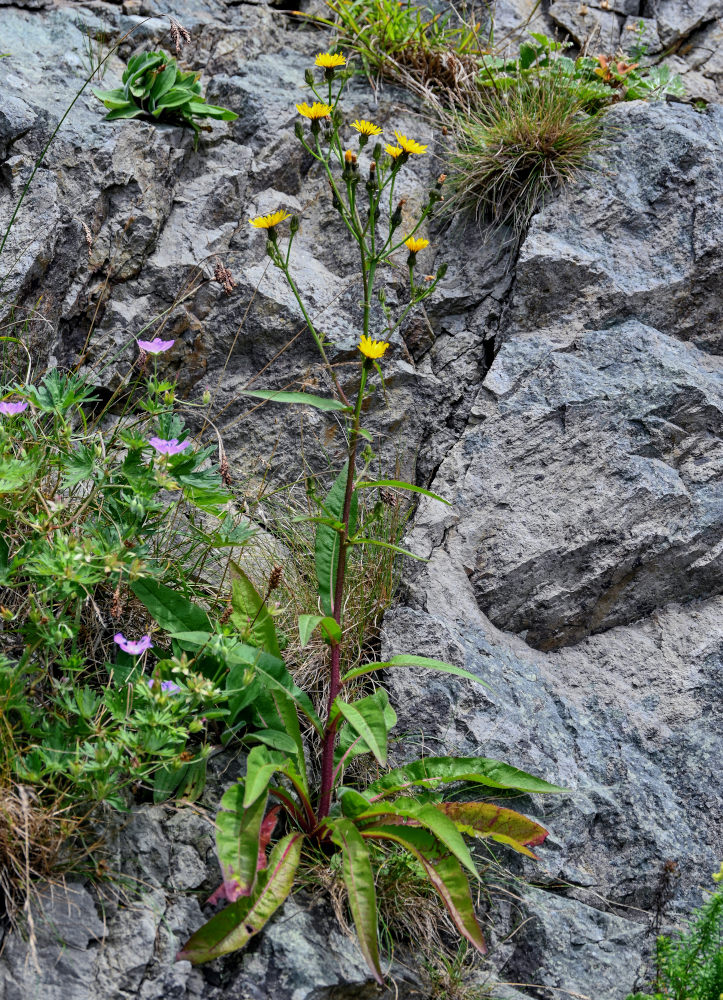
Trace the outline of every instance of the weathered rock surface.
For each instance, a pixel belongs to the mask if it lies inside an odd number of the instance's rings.
[[[451,264],[438,297],[397,336],[385,373],[390,406],[375,400],[373,424],[404,473],[453,500],[453,509],[422,503],[408,542],[430,561],[406,581],[404,604],[386,619],[385,651],[413,651],[462,664],[492,685],[490,690],[430,674],[396,673],[387,679],[403,731],[420,734],[428,750],[494,755],[571,788],[569,795],[518,803],[552,829],[538,863],[523,867],[537,889],[515,881],[524,869],[508,857],[486,918],[495,947],[476,980],[539,984],[495,989],[499,997],[551,997],[553,988],[600,1000],[624,1000],[646,958],[647,920],[664,860],[679,863],[675,912],[699,903],[698,887],[720,861],[721,815],[722,450],[721,327],[721,110],[637,104],[612,109],[610,142],[590,174],[534,218],[517,259],[506,233],[484,234],[460,220],[434,237],[424,265]],[[82,94],[49,150],[3,254],[4,291],[31,320],[29,345],[40,366],[121,353],[105,375],[113,389],[134,353],[133,338],[152,317],[168,311],[163,332],[178,341],[161,363],[188,394],[220,382],[223,438],[238,477],[250,476],[273,450],[280,480],[298,473],[298,426],[267,408],[248,418],[240,392],[263,367],[266,386],[314,385],[322,376],[303,337],[284,350],[302,327],[299,309],[265,257],[263,236],[246,226],[249,215],[286,205],[304,218],[294,257],[300,284],[330,341],[338,365],[353,357],[358,315],[354,257],[335,235],[323,179],[297,150],[292,103],[305,97],[298,84],[321,41],[266,5],[180,0],[172,9],[193,34],[183,58],[203,70],[209,98],[239,111],[238,122],[214,125],[195,154],[187,131],[143,122],[106,124],[96,98]],[[35,957],[17,935],[7,935],[0,961],[1,1000],[222,1000],[340,1000],[377,997],[359,952],[310,897],[295,897],[249,951],[199,971],[173,961],[179,945],[202,921],[201,905],[218,882],[210,832],[216,785],[201,809],[141,808],[112,841],[127,889],[99,901],[82,885],[42,898]],[[136,32],[109,66],[103,86],[114,85],[133,46],[169,44],[165,2],[3,8],[0,117],[0,217],[6,222],[33,164],[84,76],[80,19],[117,37],[136,25]],[[644,15],[664,46],[676,44],[675,67],[704,89],[721,83],[718,3],[614,0],[604,8],[558,0],[550,11],[575,38],[590,30],[582,6],[604,21],[601,48]],[[365,83],[351,89],[349,110],[435,142],[405,95],[389,88],[375,111]],[[413,212],[443,164],[431,156],[404,171],[404,193]],[[400,1000],[430,997],[418,974],[395,968]],[[304,431],[335,447],[334,424],[319,413],[304,416]],[[218,254],[239,283],[228,299],[210,276]],[[500,14],[512,27],[533,12],[531,0],[505,0]],[[552,32],[552,21],[540,8],[531,27]],[[405,292],[393,281],[386,292],[394,304]],[[415,739],[398,747],[400,758],[416,752]],[[89,257],[82,222],[93,234]]]

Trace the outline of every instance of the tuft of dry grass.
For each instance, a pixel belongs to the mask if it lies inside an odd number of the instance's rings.
[[[601,114],[587,114],[581,100],[568,88],[556,86],[554,81],[542,79],[523,82],[510,90],[486,93],[463,109],[444,112],[444,119],[457,147],[449,155],[449,185],[454,192],[448,202],[448,210],[468,209],[478,219],[512,227],[519,233],[551,193],[574,180],[585,167],[590,153],[603,145],[604,128]]]

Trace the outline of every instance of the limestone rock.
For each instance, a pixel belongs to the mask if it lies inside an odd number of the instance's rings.
[[[550,7],[548,12],[551,19],[558,25],[567,31],[578,45],[588,44],[593,52],[614,53],[619,43],[622,18],[611,9],[604,9],[574,0],[555,0]]]
[[[723,13],[723,2],[719,0],[645,0],[643,7],[643,14],[648,17],[655,17],[658,23],[658,28],[661,40],[666,47],[679,40],[686,37],[699,27],[720,17]]]

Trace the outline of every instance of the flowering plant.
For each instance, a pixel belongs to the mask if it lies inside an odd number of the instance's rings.
[[[297,138],[325,174],[339,221],[358,246],[362,300],[358,379],[355,398],[350,399],[328,358],[326,344],[310,317],[293,277],[292,246],[301,221],[283,209],[249,220],[252,226],[267,233],[267,253],[286,278],[334,386],[333,397],[255,389],[247,394],[278,403],[302,403],[335,413],[346,421],[347,445],[344,465],[313,518],[319,608],[298,618],[300,644],[304,646],[318,629],[328,645],[328,699],[318,709],[286,672],[265,600],[246,589],[249,616],[260,626],[247,640],[260,649],[247,702],[256,722],[245,777],[225,792],[217,822],[217,846],[224,882],[211,899],[230,902],[191,937],[178,956],[199,963],[243,947],[290,894],[305,844],[317,845],[326,855],[338,851],[352,915],[361,947],[375,980],[384,982],[377,933],[377,906],[373,862],[382,852],[402,848],[417,860],[460,932],[479,952],[486,950],[467,880],[480,878],[464,834],[498,841],[527,856],[548,834],[540,825],[517,812],[482,800],[444,802],[436,789],[449,782],[473,783],[492,791],[553,792],[561,789],[504,763],[486,758],[428,757],[388,771],[364,788],[345,780],[351,762],[369,754],[383,770],[387,766],[388,737],[397,717],[382,687],[356,700],[349,698],[360,678],[400,666],[448,672],[478,683],[479,678],[454,665],[416,655],[402,655],[346,670],[342,658],[348,556],[354,547],[382,543],[366,536],[359,515],[359,496],[365,490],[404,489],[447,502],[410,482],[369,478],[370,451],[359,458],[359,442],[372,437],[361,425],[364,399],[397,330],[414,307],[433,293],[445,270],[443,265],[424,286],[416,280],[417,255],[428,247],[428,239],[417,235],[441,198],[441,177],[413,225],[403,226],[403,199],[394,202],[401,168],[410,158],[424,155],[427,147],[395,130],[395,145],[375,145],[362,182],[360,155],[371,137],[380,136],[383,128],[364,119],[353,122],[359,152],[343,148],[340,102],[347,74],[343,55],[326,53],[318,56],[315,64],[324,71],[320,85],[310,70],[305,78],[315,100],[298,104]],[[394,253],[406,248],[410,299],[395,318],[381,297],[385,325],[376,339],[371,329],[375,280],[381,266],[394,266]],[[214,641],[211,632],[184,632],[175,637],[198,648]],[[267,856],[267,850],[278,825],[281,835]],[[288,223],[288,237],[283,245],[278,229]],[[320,758],[319,775],[310,763]]]

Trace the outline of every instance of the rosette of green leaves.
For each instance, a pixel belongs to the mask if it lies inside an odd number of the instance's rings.
[[[163,52],[147,52],[132,56],[122,76],[122,86],[112,90],[93,89],[94,93],[109,110],[105,120],[129,119],[144,116],[151,119],[190,127],[195,132],[194,149],[197,145],[200,129],[196,119],[209,118],[228,121],[235,120],[239,115],[228,109],[207,103],[201,92],[200,74],[192,71],[184,72],[178,68],[176,60]]]

